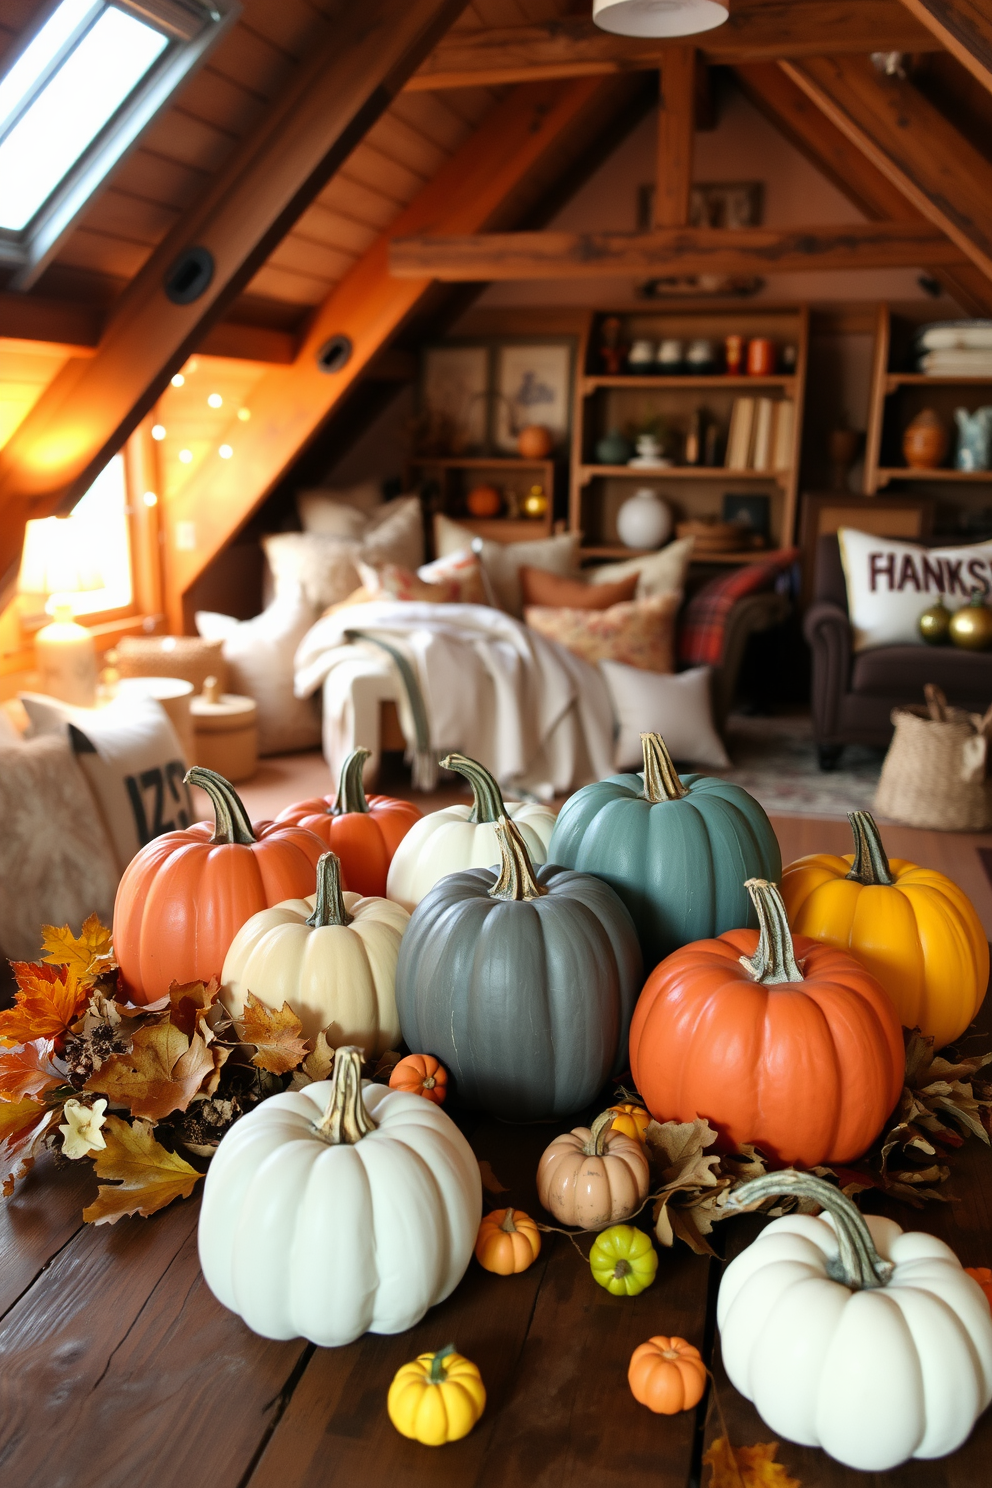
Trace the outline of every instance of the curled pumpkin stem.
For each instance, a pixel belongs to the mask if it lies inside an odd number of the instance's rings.
[[[615,1114],[611,1109],[601,1113],[593,1122],[590,1131],[590,1136],[584,1144],[582,1150],[585,1155],[596,1156],[602,1156],[606,1150],[606,1141],[612,1126]]]
[[[332,1091],[325,1113],[313,1129],[330,1145],[356,1144],[377,1129],[363,1103],[361,1075],[362,1051],[354,1046],[342,1046],[336,1050],[332,1079]]]
[[[859,810],[849,813],[848,817],[854,837],[855,853],[851,869],[846,878],[866,886],[890,886],[895,883],[876,823],[868,811]]]
[[[441,767],[462,774],[469,782],[473,791],[473,808],[468,819],[471,824],[494,823],[507,814],[498,782],[480,763],[458,752],[452,752],[439,762]]]
[[[661,735],[656,733],[642,733],[641,738],[643,759],[644,797],[651,803],[680,800],[690,793],[682,783],[667,747]]]
[[[774,884],[762,879],[748,879],[745,884],[756,910],[759,922],[759,940],[753,957],[739,957],[741,964],[756,982],[767,985],[802,982],[804,977],[796,958],[785,905],[779,890]]]
[[[770,1198],[781,1196],[812,1199],[831,1215],[838,1238],[838,1257],[827,1268],[830,1275],[854,1291],[885,1287],[892,1275],[895,1265],[879,1256],[864,1217],[850,1199],[834,1186],[810,1174],[791,1169],[765,1175],[749,1182],[732,1191],[726,1202],[728,1208],[746,1208]]]
[[[337,794],[334,805],[330,813],[333,817],[352,813],[369,814],[369,808],[363,785],[363,770],[365,761],[370,757],[370,751],[360,745],[346,757],[341,769]]]
[[[533,866],[525,843],[518,829],[512,821],[504,815],[497,821],[495,829],[501,852],[501,870],[498,879],[488,893],[491,898],[520,902],[533,900],[547,894],[548,890],[537,882]]]
[[[214,811],[215,823],[210,843],[220,845],[253,845],[257,840],[245,807],[233,786],[217,772],[201,766],[193,766],[185,773],[184,784],[197,786],[207,794]]]

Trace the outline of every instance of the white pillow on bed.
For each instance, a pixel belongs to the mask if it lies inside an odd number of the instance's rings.
[[[341,602],[361,585],[356,564],[360,561],[373,565],[392,563],[415,570],[424,562],[423,520],[420,499],[414,496],[387,503],[374,513],[360,536],[335,536],[312,532],[275,534],[264,537],[262,543],[272,576],[274,596],[279,596],[302,589],[309,602],[319,611]]]
[[[483,540],[481,555],[482,563],[502,610],[520,619],[523,615],[523,598],[519,575],[520,568],[527,565],[565,577],[577,575],[581,533],[570,533],[552,537],[513,543],[502,543]],[[437,556],[441,558],[471,548],[476,535],[473,531],[437,513],[434,519],[434,537]]]
[[[731,762],[712,722],[710,690],[710,667],[702,666],[678,673],[664,674],[650,672],[604,659],[599,664],[610,694],[619,728],[615,754],[615,765],[618,770],[640,770],[642,766],[641,733],[661,733],[674,760],[717,769],[728,767]]]

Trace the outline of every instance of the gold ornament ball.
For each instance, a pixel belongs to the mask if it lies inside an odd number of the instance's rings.
[[[992,611],[985,605],[983,596],[978,590],[974,590],[970,602],[955,612],[949,623],[949,629],[952,642],[960,648],[979,651],[992,648]]]
[[[534,485],[522,502],[522,509],[527,518],[538,519],[544,516],[548,509],[548,500],[542,486]]]
[[[929,645],[939,645],[947,643],[950,637],[951,613],[939,599],[935,604],[920,614],[918,625],[922,639]]]

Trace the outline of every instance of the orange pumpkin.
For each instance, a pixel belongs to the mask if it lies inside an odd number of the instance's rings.
[[[439,1105],[443,1104],[447,1093],[447,1071],[433,1055],[412,1054],[401,1059],[394,1067],[390,1075],[389,1084],[390,1088],[417,1094]]]
[[[343,763],[336,798],[324,797],[307,799],[285,808],[276,820],[304,827],[313,832],[339,857],[348,889],[363,896],[385,897],[388,870],[397,847],[422,814],[412,802],[384,796],[365,797],[361,771],[371,751],[360,747],[351,752]]]
[[[477,518],[492,518],[498,516],[502,508],[502,498],[498,490],[490,485],[480,485],[472,490],[466,498],[466,506],[470,514]]]
[[[702,1115],[716,1127],[725,1146],[754,1143],[776,1162],[811,1167],[824,1162],[848,1162],[860,1157],[880,1132],[903,1087],[904,1052],[901,1028],[889,998],[875,978],[849,953],[791,933],[779,889],[762,879],[746,883],[758,913],[760,930],[735,930],[682,947],[662,961],[649,976],[635,1010],[630,1033],[631,1068],[639,1091],[656,1120],[688,1122]]]
[[[255,913],[288,899],[303,898],[316,892],[316,864],[326,848],[322,840],[309,830],[277,822],[250,823],[241,800],[229,782],[212,770],[193,766],[184,779],[204,790],[211,799],[216,819],[158,836],[140,850],[126,869],[117,892],[113,921],[113,942],[125,987],[133,1002],[144,1005],[167,995],[172,982],[185,983],[220,976],[228,949],[237,932]]]
[[[706,1388],[707,1370],[698,1350],[681,1337],[655,1336],[635,1349],[628,1370],[628,1381],[635,1399],[656,1413],[670,1415],[694,1408],[700,1401]]]
[[[535,1222],[523,1211],[507,1208],[494,1211],[482,1219],[475,1248],[476,1258],[485,1269],[500,1275],[510,1275],[525,1271],[538,1256],[541,1246],[540,1233]]]
[[[651,1120],[650,1114],[641,1106],[630,1103],[624,1103],[608,1108],[614,1116],[609,1128],[643,1143],[644,1135]]]
[[[527,426],[518,434],[517,445],[519,454],[523,459],[532,460],[540,460],[545,458],[550,454],[553,447],[553,437],[549,429],[543,425],[536,424]]]
[[[992,1308],[992,1270],[985,1267],[966,1267],[964,1271],[977,1282],[990,1305]]]

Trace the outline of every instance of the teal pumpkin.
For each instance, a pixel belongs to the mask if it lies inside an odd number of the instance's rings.
[[[648,971],[675,949],[696,940],[712,938],[728,930],[757,925],[744,882],[756,876],[777,883],[781,875],[781,854],[772,826],[760,804],[739,786],[718,778],[692,774],[680,777],[659,734],[643,734],[644,772],[611,777],[584,787],[568,799],[559,815],[547,853],[551,863],[599,876],[618,892],[634,919]]]
[[[495,826],[501,854],[499,869],[470,869],[441,878],[414,910],[402,940],[396,974],[396,1000],[403,1037],[410,1048],[436,1056],[450,1072],[458,1098],[508,1121],[520,1122],[568,1116],[587,1106],[612,1073],[627,1067],[629,1022],[643,981],[642,962],[635,928],[620,898],[599,878],[546,866],[535,872],[518,828],[503,815]]]

